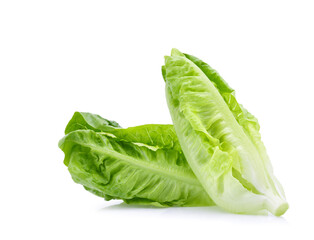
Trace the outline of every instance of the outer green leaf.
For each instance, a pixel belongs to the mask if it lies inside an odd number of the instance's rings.
[[[59,147],[64,151],[65,155],[64,163],[67,165],[74,181],[81,184],[89,191],[108,200],[113,199],[123,199],[126,203],[139,204],[147,204],[157,206],[196,206],[213,205],[213,201],[208,196],[189,167],[182,152],[170,146],[179,146],[175,135],[171,125],[149,125],[129,128],[131,133],[127,134],[128,129],[116,129],[115,133],[100,131],[100,129],[104,129],[103,125],[99,124],[97,129],[87,121],[85,123],[81,122],[79,127],[86,128],[93,128],[93,130],[75,130],[67,134],[59,143]],[[99,119],[96,115],[84,113],[85,117],[88,115],[88,119],[94,122],[93,117]],[[74,113],[76,118],[81,113]],[[107,130],[106,119],[104,125]],[[163,139],[159,135],[164,135]]]
[[[245,133],[255,146],[260,156],[265,169],[266,169],[265,173],[267,176],[270,185],[272,185],[272,190],[276,192],[281,198],[285,199],[284,191],[281,185],[275,176],[274,176],[272,167],[264,145],[261,140],[261,136],[259,132],[260,126],[257,119],[240,104],[236,101],[235,92],[226,82],[219,74],[217,71],[212,68],[206,63],[199,59],[191,55],[185,54],[185,56],[201,69],[203,72],[214,85],[217,89],[223,98],[229,109],[238,123],[242,128]],[[235,166],[233,167],[240,171],[242,171]],[[251,183],[251,189],[253,186]],[[239,178],[241,178],[238,174]]]
[[[92,130],[96,132],[105,132],[113,135],[122,140],[148,145],[154,148],[156,147],[174,149],[180,152],[182,152],[181,148],[176,135],[173,125],[167,124],[150,124],[133,127],[130,127],[125,129],[120,127],[118,123],[103,118],[98,115],[90,113],[84,112],[75,112],[72,118],[69,122],[64,133],[68,134],[69,132],[81,129],[88,129]]]
[[[107,131],[108,129],[121,128],[119,124],[117,122],[108,120],[103,118],[100,116],[95,114],[91,114],[86,112],[75,112],[71,119],[67,125],[65,130],[65,134],[67,134],[73,131],[81,129],[81,130],[88,129],[93,130],[97,132],[102,131]]]
[[[185,55],[174,48],[171,57],[165,57],[165,65],[162,72],[166,82],[166,93],[168,104],[176,132],[183,151],[192,169],[208,193],[216,204],[230,211],[240,213],[256,213],[265,208],[277,216],[283,214],[288,208],[282,189],[273,175],[270,163],[258,132],[259,126],[256,119],[238,104],[234,96],[234,92],[219,75],[216,71],[200,60],[190,55]]]

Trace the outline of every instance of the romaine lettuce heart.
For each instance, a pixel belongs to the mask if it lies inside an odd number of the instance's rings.
[[[165,64],[162,69],[163,76],[166,83],[166,94],[168,106],[181,147],[190,166],[209,195],[218,206],[235,213],[257,213],[263,210],[267,210],[278,216],[283,214],[288,208],[284,193],[280,184],[273,174],[272,168],[259,133],[259,125],[255,117],[237,103],[234,92],[215,70],[205,63],[190,55],[182,53],[173,48],[171,56],[165,56]]]
[[[209,206],[214,204],[190,168],[182,152],[172,125],[161,125],[153,124],[123,129],[115,122],[104,119],[98,115],[76,112],[66,127],[66,136],[59,141],[59,146],[65,154],[64,162],[75,182],[83,185],[85,189],[96,195],[107,199],[120,199],[129,204],[151,205],[160,207],[179,206]]]

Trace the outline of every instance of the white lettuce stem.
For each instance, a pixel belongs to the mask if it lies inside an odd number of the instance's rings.
[[[267,196],[266,201],[266,206],[265,206],[269,212],[276,216],[280,216],[284,214],[289,207],[289,206],[285,199],[280,198],[276,196],[271,196],[273,197]]]

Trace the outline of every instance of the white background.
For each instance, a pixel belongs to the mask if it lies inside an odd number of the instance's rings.
[[[268,239],[313,239],[314,165],[313,89],[314,85],[314,8],[310,1],[147,1],[11,1],[0,1],[0,45],[1,165],[0,169],[1,187],[0,210],[1,226],[0,239]],[[74,183],[63,163],[63,154],[56,145],[74,111],[85,111],[95,113],[118,122],[124,127],[148,123],[171,123],[164,95],[164,83],[161,76],[163,56],[169,54],[172,47],[199,57],[215,68],[237,92],[237,99],[259,119],[262,136],[278,178],[284,186],[290,208],[283,217],[234,215],[221,211],[217,207],[157,209],[119,205],[119,201],[107,202],[85,191],[81,186]]]

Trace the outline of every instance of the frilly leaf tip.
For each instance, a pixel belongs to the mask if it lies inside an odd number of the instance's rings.
[[[172,48],[171,52],[171,56],[180,56],[185,57],[185,55],[177,49],[176,48]]]

